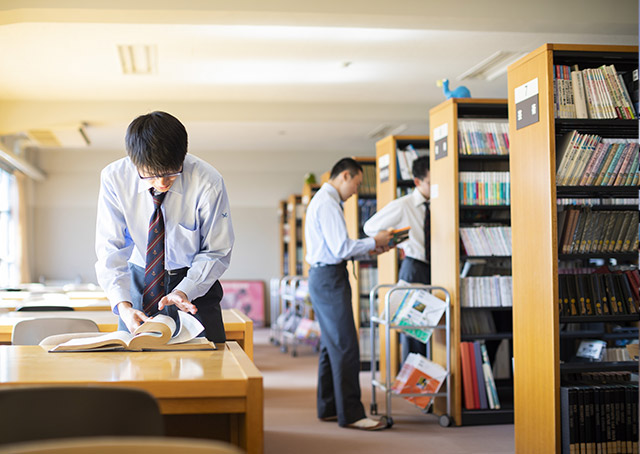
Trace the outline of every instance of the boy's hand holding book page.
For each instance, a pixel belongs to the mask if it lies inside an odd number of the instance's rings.
[[[389,242],[389,247],[394,247],[398,244],[405,241],[409,238],[409,234],[410,228],[409,226],[406,227],[392,230],[391,232],[393,236]]]
[[[39,345],[51,352],[94,351],[121,350],[125,351],[176,350],[211,350],[216,349],[215,345],[206,338],[196,338],[204,329],[203,325],[193,316],[182,311],[178,311],[181,326],[177,335],[172,336],[176,329],[176,323],[171,317],[159,314],[147,320],[136,329],[133,334],[123,331],[118,331],[107,333],[75,333],[50,336],[44,339]]]

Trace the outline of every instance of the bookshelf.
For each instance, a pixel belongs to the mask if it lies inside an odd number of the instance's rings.
[[[491,299],[474,294],[462,301],[461,284],[465,283],[460,276],[466,262],[474,261],[479,266],[499,270],[500,274],[510,275],[508,252],[494,251],[502,255],[488,254],[467,248],[468,255],[463,252],[461,233],[481,231],[480,226],[497,224],[497,228],[509,227],[509,201],[503,197],[499,205],[495,200],[481,198],[480,193],[483,184],[474,185],[473,182],[483,181],[484,175],[494,175],[508,171],[509,156],[504,154],[488,154],[488,150],[474,148],[476,154],[470,154],[465,144],[468,137],[465,133],[470,121],[478,121],[481,126],[507,119],[507,101],[502,99],[465,99],[448,99],[430,110],[430,135],[432,142],[430,154],[431,186],[431,283],[447,288],[451,296],[451,343],[452,417],[457,425],[503,423],[513,422],[512,377],[496,381],[496,387],[500,401],[501,409],[466,410],[461,363],[461,342],[484,341],[492,365],[500,342],[512,338],[511,309]],[[492,319],[497,332],[477,334],[462,334],[465,323],[481,316]],[[443,365],[446,358],[444,338],[440,336],[434,341],[433,360]],[[443,411],[445,403],[437,401],[435,411]],[[489,274],[480,270],[482,276]]]
[[[358,261],[349,261],[347,265],[352,293],[352,305],[355,324],[359,337],[361,356],[361,365],[370,365],[371,351],[369,344],[369,331],[370,327],[369,316],[369,292],[376,283],[371,281],[370,277],[373,269],[377,268],[377,263],[374,257],[370,260]],[[363,168],[363,181],[358,192],[344,202],[344,214],[348,234],[350,238],[362,238],[366,237],[362,229],[364,223],[375,211],[376,184],[375,177],[375,157],[353,157]]]
[[[302,275],[307,278],[309,274],[310,265],[305,261],[306,253],[306,244],[304,236],[304,227],[306,219],[306,210],[311,199],[319,189],[320,189],[321,185],[316,183],[305,183],[303,186],[301,198],[302,210],[302,225],[301,229],[302,237]]]
[[[559,295],[559,272],[570,263],[585,266],[596,256],[611,264],[614,258],[620,263],[637,265],[637,252],[627,257],[609,257],[601,254],[584,254],[566,257],[559,254],[558,198],[614,200],[618,198],[638,198],[638,187],[566,187],[557,185],[556,174],[558,159],[556,145],[567,132],[575,129],[582,133],[595,133],[605,137],[638,137],[638,120],[556,119],[554,113],[554,65],[578,65],[582,69],[614,64],[618,71],[628,72],[638,68],[638,48],[634,46],[569,45],[545,44],[510,66],[508,72],[509,114],[511,149],[510,169],[512,181],[513,272],[514,334],[513,342],[514,358],[515,444],[517,453],[560,452],[562,439],[561,428],[561,388],[564,378],[574,365],[562,355],[567,341],[575,342],[575,336],[561,336],[561,323],[568,321],[560,314]],[[577,365],[578,370],[587,366],[596,370],[606,370],[611,363]],[[605,325],[617,319],[606,316],[589,320],[600,321]],[[531,103],[536,103],[537,118],[529,115]],[[518,115],[524,111],[524,124],[517,124]],[[584,317],[569,319],[574,323],[582,323]],[[630,369],[637,371],[638,365],[636,361]],[[522,102],[528,103],[528,109],[522,109]],[[585,329],[586,336],[595,335]],[[638,321],[637,313],[632,319]]]
[[[288,262],[289,255],[288,251],[289,239],[289,231],[287,215],[288,215],[287,206],[287,201],[281,200],[278,205],[278,210],[277,210],[279,226],[280,244],[280,276],[283,277],[287,275],[289,267]]]
[[[413,180],[404,180],[399,177],[397,149],[403,150],[410,144],[416,149],[429,149],[429,136],[408,136],[388,136],[376,142],[376,193],[377,209],[380,209],[396,198],[409,192],[413,189]],[[378,284],[394,284],[398,281],[399,263],[399,250],[395,248],[377,257],[378,279]],[[390,341],[390,368],[391,376],[395,377],[399,370],[399,364],[400,358],[397,332],[393,332]],[[380,358],[380,375],[384,376],[386,369],[386,354],[384,333],[381,329],[379,346]],[[383,304],[386,292],[382,290],[378,294],[379,308],[384,309]]]
[[[303,231],[302,217],[303,211],[302,200],[302,196],[298,194],[291,194],[287,200],[287,222],[289,231],[288,254],[288,266],[287,275],[296,276],[302,275],[303,269],[303,237],[302,239]]]

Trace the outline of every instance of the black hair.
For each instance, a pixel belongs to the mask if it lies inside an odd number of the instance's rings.
[[[137,168],[153,175],[160,175],[168,172],[179,171],[182,167],[187,151],[188,140],[186,128],[177,118],[165,112],[157,111],[138,117],[132,121],[127,130],[125,141],[128,156]]]
[[[429,156],[421,156],[413,161],[412,168],[412,173],[413,177],[422,180],[426,177],[429,171]]]
[[[334,179],[346,170],[350,172],[351,177],[355,177],[358,173],[363,172],[362,166],[352,158],[343,158],[336,163],[331,170],[330,179]]]

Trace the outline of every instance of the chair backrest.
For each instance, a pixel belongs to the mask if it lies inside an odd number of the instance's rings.
[[[146,391],[132,388],[101,386],[41,386],[39,387],[11,388],[0,389],[0,424],[1,430],[0,445],[30,441],[80,437],[113,436],[164,436],[164,422],[155,398]]]
[[[226,442],[209,440],[180,438],[150,437],[125,437],[121,438],[103,437],[87,438],[41,441],[3,447],[3,454],[147,454],[243,454],[240,449]]]
[[[72,311],[75,309],[69,306],[53,305],[22,305],[24,306],[16,307],[16,311],[26,312],[27,311],[34,312],[57,311]]]
[[[19,321],[14,327],[12,333],[12,344],[17,345],[37,345],[45,338],[52,335],[68,333],[93,332],[99,332],[99,327],[93,320],[76,318],[69,318],[50,317],[46,318],[42,318],[23,320]]]

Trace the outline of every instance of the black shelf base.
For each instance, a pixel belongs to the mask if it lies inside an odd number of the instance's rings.
[[[514,417],[513,408],[505,408],[507,409],[491,410],[462,410],[461,419],[462,419],[461,423],[463,426],[472,425],[514,424]]]

